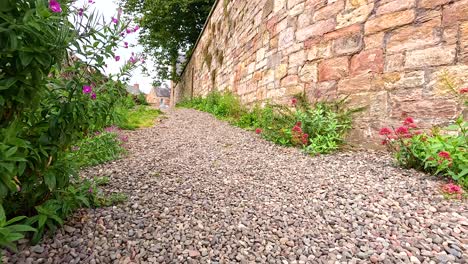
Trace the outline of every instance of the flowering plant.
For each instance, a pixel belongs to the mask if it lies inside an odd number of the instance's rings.
[[[82,7],[73,6],[75,1],[65,0],[40,0],[36,1],[16,0],[2,0],[0,8],[0,88],[0,208],[4,209],[7,218],[23,215],[40,215],[41,206],[57,193],[68,188],[73,177],[76,173],[73,161],[66,159],[66,155],[78,140],[112,123],[115,117],[115,104],[126,94],[124,81],[138,64],[134,63],[126,63],[117,75],[104,75],[106,60],[111,60],[116,55],[113,50],[124,40],[122,34],[130,24],[116,15],[117,21],[104,21],[94,12],[89,12],[89,4]],[[39,232],[35,236],[39,238],[44,230],[38,227]],[[133,55],[135,62],[141,59],[141,55]]]
[[[447,176],[468,188],[468,162],[467,125],[461,118],[457,119],[455,125],[459,130],[458,135],[454,135],[442,134],[438,128],[433,128],[430,133],[426,133],[418,129],[417,125],[412,118],[406,118],[402,125],[396,129],[385,127],[381,129],[379,133],[383,138],[382,144],[387,146],[390,151],[393,152],[398,163],[405,168],[412,168],[430,173],[436,175]]]

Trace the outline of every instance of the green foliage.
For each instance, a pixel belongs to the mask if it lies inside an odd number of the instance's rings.
[[[47,228],[51,229],[60,224],[67,215],[80,206],[89,206],[82,195],[82,182],[73,181],[77,174],[76,165],[73,160],[68,158],[67,151],[75,144],[92,131],[98,131],[115,122],[118,117],[115,109],[122,97],[126,96],[124,80],[137,65],[130,63],[125,64],[117,76],[104,76],[102,72],[105,64],[104,60],[114,57],[113,51],[119,44],[120,34],[129,25],[123,19],[118,23],[106,23],[95,13],[85,9],[81,15],[78,7],[71,6],[74,1],[63,0],[59,1],[63,12],[55,13],[51,11],[47,0],[2,0],[0,4],[0,205],[5,222],[9,218],[14,219],[21,215],[30,216],[24,224],[35,226],[37,231],[34,235],[34,241],[38,240]],[[20,236],[4,224],[2,245],[9,247]]]
[[[6,247],[14,251],[17,251],[16,247],[15,242],[25,237],[24,232],[35,232],[37,230],[28,225],[22,225],[17,223],[24,220],[27,217],[21,216],[15,217],[7,221],[6,217],[5,212],[2,206],[0,205],[0,247]],[[1,253],[0,256],[1,258]]]
[[[454,124],[446,129],[451,130],[453,134],[442,134],[438,128],[433,128],[430,134],[419,131],[411,119],[407,119],[401,127],[393,130],[386,128],[382,129],[380,134],[386,137],[383,142],[394,154],[398,164],[405,168],[412,168],[436,175],[448,177],[468,189],[468,124],[460,116]]]
[[[145,94],[141,93],[137,95],[136,98],[136,104],[139,105],[149,105],[149,103],[147,102]]]
[[[72,149],[69,153],[67,158],[75,163],[79,168],[93,166],[117,159],[121,157],[125,153],[125,149],[121,146],[122,142],[122,139],[120,139],[118,134],[114,133],[104,132],[91,137],[88,137],[78,142]]]
[[[120,2],[126,12],[128,13],[138,21],[143,29],[140,34],[140,42],[145,48],[146,54],[152,54],[155,61],[156,68],[155,71],[159,81],[170,79],[175,80],[177,77],[175,66],[182,51],[186,57],[188,57],[202,29],[206,19],[215,1],[216,0],[121,0]]]
[[[127,130],[134,130],[138,128],[143,128],[150,127],[154,126],[156,118],[161,115],[162,112],[160,110],[152,108],[148,106],[136,106],[134,109],[130,109],[123,107],[117,109],[121,117],[116,123],[119,128]]]
[[[261,133],[262,137],[277,144],[288,146],[296,146],[303,147],[305,152],[310,154],[329,153],[338,149],[344,142],[344,137],[347,131],[351,128],[352,118],[352,114],[361,109],[346,109],[345,105],[346,99],[334,102],[319,102],[311,105],[307,103],[303,95],[299,95],[295,97],[293,107],[282,105],[268,103],[263,107],[255,106],[250,110],[244,107],[236,96],[231,93],[226,93],[212,92],[204,98],[198,97],[182,102],[177,106],[191,108],[211,113],[220,119],[224,119],[229,121],[236,126],[250,130],[256,130]]]

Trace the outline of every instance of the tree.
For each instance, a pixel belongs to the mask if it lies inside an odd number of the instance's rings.
[[[140,24],[142,28],[140,35],[140,44],[142,44],[146,53],[152,55],[155,61],[156,69],[157,81],[168,80],[177,80],[176,66],[180,57],[188,57],[201,31],[215,0],[120,0],[121,5],[127,13],[132,15]]]

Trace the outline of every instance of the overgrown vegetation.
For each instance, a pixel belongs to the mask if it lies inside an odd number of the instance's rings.
[[[385,127],[380,130],[380,135],[384,137],[382,144],[386,145],[394,155],[399,165],[406,168],[412,168],[436,175],[447,177],[467,189],[468,185],[468,124],[461,115],[453,124],[445,128],[434,127],[429,132],[418,128],[418,126],[411,117],[406,118],[401,126],[397,128],[393,128]],[[455,194],[457,197],[461,197],[462,189],[450,184],[443,188],[444,193],[451,195]],[[458,91],[447,82],[451,91],[453,92],[467,105],[466,95],[468,92],[468,88],[461,89]]]
[[[155,124],[155,120],[160,116],[162,112],[160,110],[156,109],[146,106],[140,105],[135,107],[131,109],[125,108],[119,108],[118,110],[121,116],[119,120],[116,124],[119,128],[129,130],[133,130],[139,128],[144,128],[153,126]]]
[[[192,108],[210,113],[221,119],[226,120],[235,125],[250,130],[254,130],[263,137],[268,140],[280,145],[301,147],[306,152],[313,155],[328,153],[338,150],[344,144],[344,137],[347,131],[351,128],[352,118],[352,114],[361,109],[346,109],[345,104],[347,99],[331,102],[317,102],[309,105],[302,94],[297,96],[291,101],[292,105],[288,106],[268,103],[264,107],[256,106],[251,109],[249,109],[242,105],[239,99],[231,93],[225,93],[213,92],[204,97],[196,97],[190,100],[183,101],[177,105],[183,107]]]
[[[105,66],[105,59],[115,59],[113,51],[122,39],[123,32],[130,32],[129,23],[121,20],[119,12],[111,21],[105,22],[95,13],[89,13],[88,6],[78,7],[72,5],[74,1],[60,0],[3,0],[0,5],[0,224],[0,245],[15,249],[14,242],[26,236],[37,242],[47,230],[53,230],[63,223],[64,219],[76,209],[85,206],[90,207],[110,204],[108,197],[99,191],[95,182],[78,177],[78,168],[95,164],[115,158],[121,151],[120,143],[116,139],[115,134],[105,133],[96,136],[95,132],[100,131],[116,122],[120,118],[116,109],[124,103],[126,96],[124,81],[140,60],[139,55],[132,56],[117,75],[106,76],[102,73]]]

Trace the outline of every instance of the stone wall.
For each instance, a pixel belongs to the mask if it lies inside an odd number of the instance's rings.
[[[305,92],[310,100],[349,96],[349,106],[367,106],[366,110],[356,119],[355,128],[349,137],[364,144],[375,141],[367,139],[377,137],[378,130],[381,126],[398,124],[404,116],[413,116],[417,122],[428,126],[447,123],[463,112],[462,105],[447,89],[442,80],[445,75],[452,77],[461,87],[468,84],[468,0],[262,0],[219,0],[214,8],[190,60],[173,92],[174,103],[184,97],[204,95],[213,90],[229,90],[239,95],[243,102],[248,104],[266,100],[286,102],[296,93]]]

